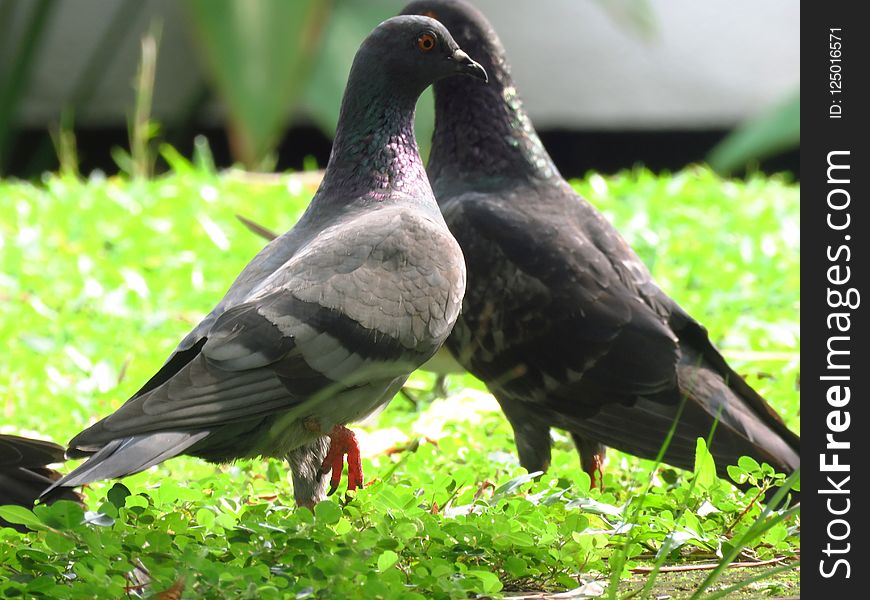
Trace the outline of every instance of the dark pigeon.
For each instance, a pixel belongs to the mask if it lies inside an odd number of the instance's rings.
[[[48,466],[64,462],[64,451],[62,447],[51,442],[11,435],[0,435],[0,505],[15,505],[32,508],[36,500],[45,489],[61,477],[62,475]],[[67,489],[54,500],[60,499],[80,501],[79,495],[72,490]],[[8,523],[0,518],[0,527],[8,526],[21,530],[22,526]]]
[[[521,464],[531,472],[549,468],[552,426],[570,431],[580,454],[582,466],[596,484],[606,445],[648,459],[655,459],[676,416],[683,411],[663,461],[684,469],[692,469],[697,437],[707,437],[719,418],[711,448],[720,476],[744,454],[788,474],[799,466],[799,438],[785,426],[774,410],[730,367],[709,340],[706,330],[655,285],[646,267],[606,219],[572,189],[560,175],[540,141],[519,98],[502,45],[491,26],[479,11],[462,1],[420,0],[407,5],[405,14],[424,14],[440,20],[491,75],[489,86],[468,80],[444,80],[435,85],[436,124],[428,171],[439,204],[467,259],[468,285],[461,315],[446,345],[464,367],[488,384],[514,429]]]
[[[222,300],[180,344],[159,371],[117,411],[74,437],[67,455],[90,458],[52,487],[69,486],[136,473],[182,453],[217,462],[256,456],[286,457],[291,466],[297,503],[309,505],[322,498],[329,471],[336,487],[348,454],[350,490],[361,484],[362,474],[354,437],[343,425],[363,418],[387,403],[414,369],[431,357],[449,334],[459,311],[465,283],[464,260],[437,207],[419,155],[413,132],[414,108],[420,93],[436,79],[462,73],[485,79],[486,73],[458,47],[443,25],[426,17],[406,16],[383,21],[362,44],[353,63],[341,109],[334,146],[323,180],[309,207],[295,227],[266,246],[242,271]]]

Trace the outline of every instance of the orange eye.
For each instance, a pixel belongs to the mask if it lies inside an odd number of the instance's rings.
[[[418,47],[421,51],[426,52],[431,51],[436,45],[436,39],[434,35],[430,33],[423,33],[418,37],[417,44]]]

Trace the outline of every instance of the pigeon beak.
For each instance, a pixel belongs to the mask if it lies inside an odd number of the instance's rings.
[[[470,75],[485,82],[488,82],[488,77],[484,67],[472,59],[461,49],[456,49],[448,59],[456,64],[458,72]]]

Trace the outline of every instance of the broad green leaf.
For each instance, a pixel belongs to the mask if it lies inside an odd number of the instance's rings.
[[[493,500],[495,500],[509,496],[513,494],[524,485],[533,481],[543,473],[540,471],[524,474],[516,477],[499,486],[493,493]]]
[[[353,530],[353,526],[349,520],[343,517],[336,522],[333,528],[337,535],[344,535],[348,533]]]
[[[214,511],[207,508],[200,508],[196,513],[195,519],[198,524],[204,527],[209,528],[213,527],[214,523],[215,523],[216,515]]]
[[[390,550],[386,550],[378,557],[377,564],[378,570],[382,572],[386,570],[391,568],[398,560],[398,555],[394,551]]]
[[[755,474],[760,472],[761,468],[759,464],[756,460],[749,456],[741,456],[738,460],[738,466],[746,472],[751,474]]]
[[[740,484],[744,483],[747,479],[748,475],[743,469],[738,466],[734,465],[729,465],[727,468],[728,475],[734,482]]]
[[[483,584],[483,592],[487,594],[495,593],[501,590],[503,586],[497,575],[489,571],[477,570],[468,570],[467,575],[478,578]]]
[[[0,506],[0,517],[10,523],[22,525],[34,530],[45,529],[47,528],[43,522],[30,510],[24,507],[15,505],[9,505],[5,506]]]
[[[55,529],[64,530],[75,528],[81,524],[84,518],[84,510],[78,503],[67,500],[61,500],[49,505],[39,505],[34,508],[34,512],[40,519],[45,524]]]
[[[130,495],[125,497],[125,506],[128,508],[137,508],[135,507],[147,508],[149,505],[148,499],[144,495],[140,494]]]
[[[72,538],[68,537],[64,535],[52,532],[47,532],[45,536],[45,544],[54,552],[60,554],[69,552],[74,549],[77,545],[76,541]]]
[[[131,494],[129,489],[121,483],[115,483],[107,493],[106,497],[111,504],[118,508],[125,507],[126,499]]]
[[[694,472],[697,479],[697,485],[703,489],[709,489],[717,484],[718,481],[715,464],[712,454],[709,451],[703,438],[698,438],[696,443],[695,462]]]
[[[333,525],[337,524],[342,515],[342,511],[341,507],[331,500],[326,500],[315,505],[314,510],[315,515],[318,521],[321,521],[327,525]]]

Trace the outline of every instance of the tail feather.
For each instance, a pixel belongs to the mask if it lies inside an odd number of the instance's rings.
[[[32,507],[36,499],[51,485],[60,477],[59,473],[47,468],[26,468],[22,467],[12,470],[0,471],[0,505],[18,505],[28,507]],[[74,501],[80,501],[79,495],[72,490],[65,490],[52,500],[64,499]]]
[[[727,387],[732,397],[726,400],[736,399],[736,403],[750,418],[767,432],[759,440],[776,438],[791,450],[785,451],[778,447],[777,452],[782,454],[784,461],[794,467],[799,466],[799,458],[796,463],[794,459],[800,452],[800,437],[786,426],[780,415],[766,402],[762,396],[731,368],[709,338],[707,330],[675,304],[671,316],[671,326],[681,339],[681,363],[677,369],[684,372],[680,374],[682,388],[692,387],[692,370],[701,374],[701,381],[715,382],[707,385],[708,390],[696,393],[701,404],[710,397],[716,397],[715,388]]]
[[[761,462],[767,462],[779,470],[790,473],[800,466],[799,450],[794,445],[794,435],[790,431],[787,439],[781,435],[780,420],[775,422],[765,413],[759,413],[752,404],[724,381],[721,376],[706,368],[682,365],[678,370],[682,393],[686,394],[690,408],[687,412],[687,418],[693,418],[702,425],[704,419],[709,420],[709,428],[717,418],[718,422],[712,451],[715,459],[717,442],[722,456],[720,469],[724,469],[742,455],[748,455]]]
[[[688,470],[693,469],[697,438],[707,439],[713,431],[710,451],[714,458],[719,476],[728,479],[727,466],[735,464],[744,455],[769,464],[780,472],[790,473],[800,466],[799,451],[761,416],[715,373],[707,369],[680,366],[680,389],[685,401],[672,437],[663,457],[665,463]],[[657,456],[680,409],[680,404],[663,404],[655,400],[641,397],[631,405],[612,403],[605,405],[592,417],[576,418],[562,412],[553,423],[583,438],[644,458],[653,459]]]
[[[47,465],[64,461],[63,448],[51,442],[9,435],[0,435],[0,505],[16,505],[31,508],[46,488],[61,477],[60,473],[51,469]],[[80,497],[73,489],[62,489],[50,501],[60,500],[81,501]],[[11,527],[20,531],[26,531],[26,526],[9,523],[0,518],[0,527]]]
[[[53,442],[11,435],[0,435],[0,467],[42,467],[49,464],[64,462],[63,448]]]
[[[95,481],[122,477],[142,471],[179,454],[209,435],[209,430],[191,431],[161,432],[128,437],[111,441],[94,453],[88,460],[48,488],[41,496],[45,497],[58,488],[78,486]]]

